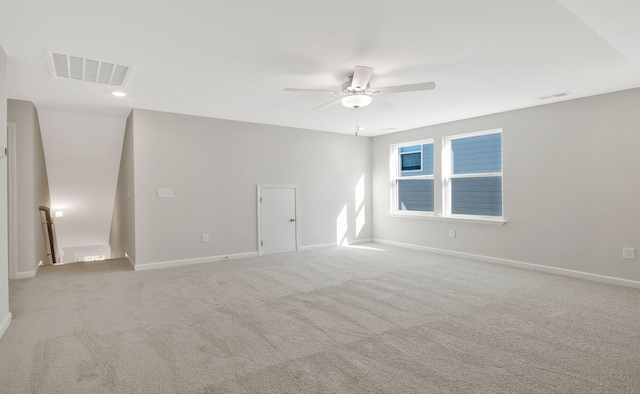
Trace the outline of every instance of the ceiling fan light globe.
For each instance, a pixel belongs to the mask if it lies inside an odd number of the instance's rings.
[[[344,97],[341,101],[342,105],[348,108],[361,108],[366,106],[370,104],[372,100],[371,96],[366,95],[362,94],[358,94],[356,95],[351,95]]]

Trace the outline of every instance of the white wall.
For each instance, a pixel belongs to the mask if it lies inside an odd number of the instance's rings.
[[[125,125],[125,120],[113,117],[95,116],[49,111],[39,111],[45,155],[48,173],[52,210],[63,209],[64,216],[56,221],[58,245],[65,252],[62,258],[63,262],[73,261],[74,251],[90,249],[93,245],[96,250],[108,247],[117,177]]]
[[[622,260],[622,246],[640,248],[640,103],[640,89],[626,91],[509,112],[382,136],[374,138],[372,148],[374,234],[376,239],[500,258],[638,281],[640,277],[640,260]],[[434,137],[436,147],[440,147],[442,136],[493,129],[503,128],[504,213],[507,223],[503,226],[395,217],[390,216],[389,144]],[[448,238],[448,229],[457,229],[457,238]]]
[[[135,200],[134,187],[133,139],[133,111],[127,119],[122,149],[113,214],[109,243],[111,248],[112,257],[124,257],[125,253],[135,265],[135,213],[134,204]]]
[[[18,220],[16,224],[17,246],[16,254],[17,262],[17,278],[31,277],[35,275],[40,262],[47,262],[47,247],[40,214],[39,207],[44,206],[50,207],[50,199],[47,173],[37,109],[30,101],[8,100],[8,121],[16,124],[16,207]]]
[[[370,139],[354,136],[149,111],[135,109],[133,113],[133,129],[135,192],[135,231],[136,265],[160,262],[253,252],[257,252],[257,229],[256,184],[288,184],[300,186],[300,244],[304,247],[371,238],[370,187]],[[157,199],[157,188],[173,188],[175,198]],[[209,233],[211,242],[201,244],[201,233]]]
[[[0,338],[2,337],[11,320],[11,315],[9,311],[8,274],[8,209],[7,190],[8,184],[7,165],[7,161],[5,157],[0,160]],[[7,56],[0,45],[0,126],[0,146],[7,146],[6,124],[7,120]]]

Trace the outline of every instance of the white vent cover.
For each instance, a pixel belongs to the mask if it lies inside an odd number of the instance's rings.
[[[68,79],[72,79],[121,87],[125,87],[133,69],[133,67],[95,60],[87,59],[79,57],[47,51],[47,55],[51,74],[55,77]]]
[[[546,96],[540,97],[537,98],[540,100],[548,100],[562,97],[572,94],[569,92],[564,91],[566,92],[562,92]]]

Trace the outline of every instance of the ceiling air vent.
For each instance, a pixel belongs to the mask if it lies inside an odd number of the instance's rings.
[[[570,95],[572,93],[564,91],[566,92],[562,92],[546,96],[540,97],[537,98],[540,100],[547,100],[559,98]]]
[[[131,74],[133,67],[121,65],[113,63],[89,59],[47,51],[47,55],[51,72],[54,77],[79,80],[89,82],[121,87],[125,86]]]

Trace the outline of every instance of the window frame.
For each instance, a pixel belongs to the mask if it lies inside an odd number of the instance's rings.
[[[398,181],[403,180],[434,180],[434,193],[435,191],[435,180],[434,176],[435,170],[435,142],[433,138],[425,139],[393,144],[390,145],[391,163],[396,163],[390,167],[391,183],[392,187],[391,194],[391,214],[411,216],[434,216],[436,208],[434,203],[433,211],[399,210],[398,185]],[[402,170],[402,155],[399,148],[410,146],[415,146],[420,145],[420,170]],[[432,171],[432,175],[402,175],[401,172],[419,172],[423,171],[423,145],[430,144],[433,146]],[[406,154],[417,152],[407,152]]]
[[[461,134],[442,137],[442,187],[443,209],[443,216],[449,218],[495,221],[503,222],[505,209],[504,204],[504,174],[503,145],[501,144],[500,158],[501,162],[501,172],[478,173],[462,174],[453,174],[453,159],[451,142],[455,140],[495,134],[500,134],[502,139],[502,128]],[[479,178],[481,177],[501,177],[501,194],[502,216],[496,216],[459,214],[452,214],[451,179],[458,179]]]

